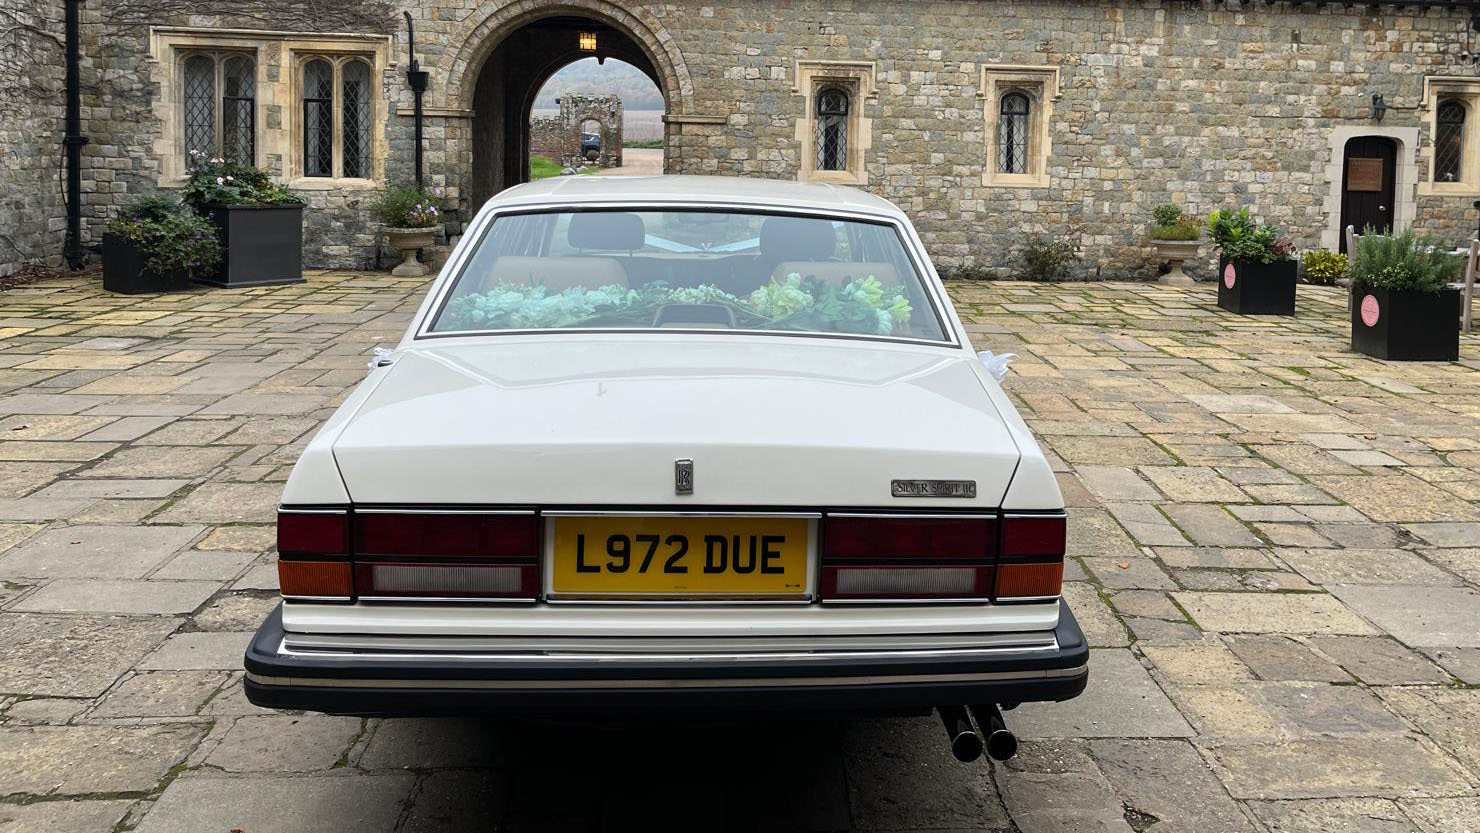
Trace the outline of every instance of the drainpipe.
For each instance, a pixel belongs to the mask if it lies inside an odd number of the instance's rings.
[[[414,170],[415,184],[419,189],[423,184],[423,95],[428,85],[428,73],[420,69],[414,50],[414,27],[412,17],[409,11],[404,12],[408,30],[408,44],[409,62],[407,72],[407,79],[414,95]]]
[[[64,246],[64,256],[68,267],[74,270],[81,269],[84,263],[81,241],[81,148],[90,140],[81,134],[80,101],[80,10],[83,0],[65,0],[65,133],[63,141],[66,151],[67,173],[66,194],[67,228]]]

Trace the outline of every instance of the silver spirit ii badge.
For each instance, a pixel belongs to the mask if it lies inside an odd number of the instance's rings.
[[[898,498],[976,498],[976,482],[972,480],[937,480],[915,479],[894,479],[891,485],[892,496]]]
[[[693,461],[689,459],[679,459],[675,461],[674,479],[675,493],[681,495],[693,494],[694,483]]]

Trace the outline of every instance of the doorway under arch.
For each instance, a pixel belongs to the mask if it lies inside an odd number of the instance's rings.
[[[494,27],[476,47],[482,64],[470,60],[468,72],[474,77],[462,80],[465,92],[469,90],[474,116],[472,124],[472,167],[469,192],[470,208],[474,211],[500,190],[529,180],[530,120],[536,96],[551,76],[567,65],[584,58],[615,58],[634,66],[652,80],[671,110],[682,69],[662,47],[653,32],[635,19],[623,21],[596,9],[600,3],[559,4],[498,25],[491,20],[482,28]],[[589,49],[593,35],[596,49]]]

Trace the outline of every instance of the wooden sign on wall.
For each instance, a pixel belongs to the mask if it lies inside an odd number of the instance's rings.
[[[1384,160],[1380,158],[1368,158],[1350,157],[1347,161],[1347,191],[1375,192],[1382,191],[1384,186]]]

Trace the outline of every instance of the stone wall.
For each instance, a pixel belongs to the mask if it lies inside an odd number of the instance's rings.
[[[61,189],[64,121],[64,35],[61,4],[39,4],[29,0],[0,0],[0,125],[0,276],[9,275],[26,265],[60,266],[65,234],[65,208]]]
[[[423,67],[431,72],[425,147],[429,183],[446,188],[456,219],[470,216],[478,138],[474,101],[479,70],[490,46],[546,4],[566,15],[584,9],[628,31],[653,55],[668,98],[668,171],[796,179],[805,148],[796,131],[809,100],[794,88],[797,61],[872,62],[875,92],[859,103],[870,127],[865,187],[900,203],[912,216],[942,267],[1003,275],[1015,272],[1025,235],[1036,233],[1073,239],[1084,257],[1077,276],[1150,276],[1153,256],[1143,237],[1152,206],[1176,202],[1193,214],[1249,201],[1263,219],[1282,225],[1302,248],[1335,240],[1330,167],[1333,130],[1371,128],[1370,95],[1381,92],[1392,107],[1379,127],[1410,133],[1412,220],[1455,239],[1475,228],[1474,194],[1429,195],[1424,76],[1476,76],[1458,53],[1476,50],[1466,10],[1197,2],[1094,2],[1090,0],[841,0],[825,3],[796,0],[763,7],[741,0],[673,0],[659,4],[589,0],[522,0],[517,4],[422,0],[411,4]],[[110,206],[159,182],[146,24],[368,32],[398,30],[392,7],[346,0],[250,0],[247,6],[191,0],[162,15],[146,0],[84,6],[88,27],[89,234],[95,235]],[[1047,185],[1010,187],[983,184],[987,154],[983,68],[1000,65],[1057,66],[1059,92],[1048,129]],[[373,259],[373,230],[361,206],[371,193],[312,193],[309,264],[361,265]],[[409,93],[399,65],[386,72],[388,179],[409,179],[412,153]],[[1191,272],[1208,274],[1208,262],[1187,264]]]

